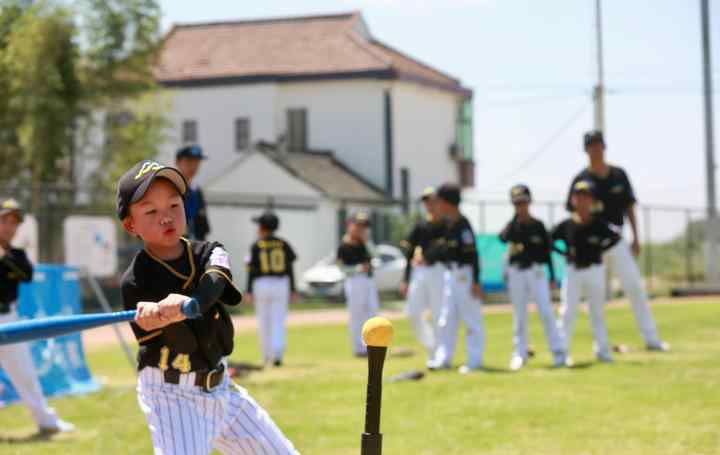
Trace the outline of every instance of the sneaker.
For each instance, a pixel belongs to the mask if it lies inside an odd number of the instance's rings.
[[[552,354],[554,359],[553,362],[553,368],[560,368],[568,366],[571,366],[567,364],[569,359],[567,356],[565,352],[556,352]]]
[[[466,365],[463,365],[458,368],[458,373],[462,375],[466,375],[471,373],[472,372],[480,371],[483,367],[470,367]]]
[[[76,427],[71,423],[58,419],[56,426],[52,427],[39,427],[39,433],[43,436],[50,436],[63,433],[69,433],[75,431]]]
[[[565,359],[564,366],[568,368],[572,368],[574,365],[574,361],[570,356],[566,355]]]
[[[661,342],[654,344],[648,344],[646,347],[647,351],[656,352],[666,352],[670,351],[670,344],[666,342]]]
[[[280,359],[276,359],[273,363],[274,367],[281,367],[283,364],[282,360]]]
[[[599,362],[604,363],[613,363],[614,360],[610,354],[597,354],[596,357]]]
[[[524,365],[525,364],[525,360],[524,358],[518,355],[516,355],[511,358],[511,360],[509,368],[511,371],[517,371],[521,369]]]
[[[448,364],[444,363],[440,363],[432,361],[427,361],[427,366],[428,370],[433,371],[437,371],[448,370],[452,367]]]

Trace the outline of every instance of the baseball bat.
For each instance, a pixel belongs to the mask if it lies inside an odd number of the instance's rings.
[[[387,319],[376,317],[364,322],[362,336],[368,350],[368,378],[366,402],[365,428],[361,438],[361,455],[382,455],[382,435],[380,431],[380,420],[382,396],[382,374],[387,350],[392,340],[393,330],[392,324]]]
[[[55,337],[93,328],[116,323],[131,321],[135,318],[136,310],[125,311],[109,313],[63,316],[21,321],[4,324],[0,324],[0,345],[9,344]],[[201,315],[198,300],[191,298],[182,304],[181,312],[188,318],[193,319]]]

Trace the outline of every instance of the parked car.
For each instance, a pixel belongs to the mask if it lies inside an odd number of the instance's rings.
[[[343,283],[345,279],[345,274],[336,262],[336,255],[333,253],[321,260],[303,274],[298,286],[300,292],[308,296],[331,297],[343,297]],[[406,260],[401,250],[391,245],[381,244],[375,247],[372,262],[374,279],[380,292],[397,292],[403,278]]]

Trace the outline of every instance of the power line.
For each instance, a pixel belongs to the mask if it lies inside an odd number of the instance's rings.
[[[500,184],[506,184],[507,179],[516,175],[531,165],[548,151],[549,151],[551,146],[585,113],[590,105],[589,103],[584,103],[581,108],[574,112],[542,145],[538,150],[533,153],[517,167],[512,171],[504,175],[494,183],[481,188],[480,191],[494,187]]]

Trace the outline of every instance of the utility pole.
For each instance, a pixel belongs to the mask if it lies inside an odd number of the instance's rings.
[[[707,206],[706,239],[707,244],[706,259],[706,281],[710,284],[720,284],[720,277],[718,273],[718,231],[715,182],[715,174],[713,121],[712,72],[711,56],[709,0],[701,0],[702,45],[703,61],[705,136]]]
[[[595,107],[594,124],[594,128],[604,132],[605,128],[605,113],[604,98],[605,96],[604,81],[603,48],[602,31],[602,21],[601,0],[596,0],[596,27],[597,59],[597,84],[594,88],[593,92],[593,96]]]

